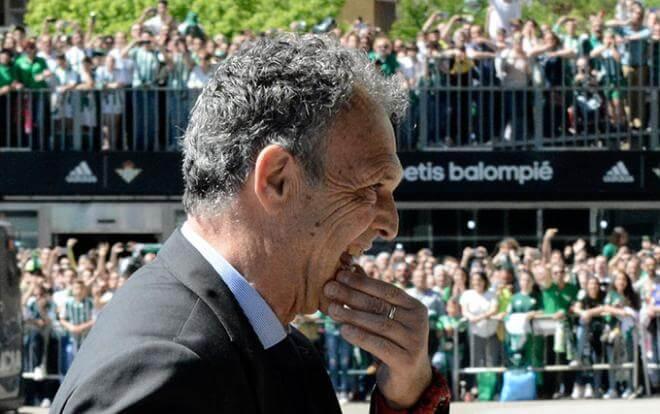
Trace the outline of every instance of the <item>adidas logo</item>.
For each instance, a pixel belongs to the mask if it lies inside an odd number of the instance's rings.
[[[660,166],[656,168],[654,168],[652,169],[655,175],[660,179]]]
[[[608,183],[631,183],[635,181],[634,177],[630,174],[627,168],[623,162],[619,161],[618,163],[613,166],[607,171],[603,177],[603,182]]]
[[[69,172],[65,179],[67,183],[86,184],[97,183],[97,178],[91,170],[89,166],[86,161],[81,161],[74,169]]]

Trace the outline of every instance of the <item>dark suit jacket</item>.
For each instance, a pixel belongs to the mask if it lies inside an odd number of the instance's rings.
[[[341,413],[322,360],[309,341],[296,331],[275,347],[265,351],[238,303],[215,271],[177,229],[164,246],[155,261],[136,272],[103,310],[76,357],[51,407],[51,413],[103,412],[215,413]]]

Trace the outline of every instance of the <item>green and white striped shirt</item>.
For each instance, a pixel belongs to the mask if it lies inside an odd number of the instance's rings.
[[[167,78],[167,84],[168,88],[177,89],[182,89],[186,87],[190,74],[190,69],[187,63],[182,54],[178,54],[172,57],[172,68],[169,72]]]
[[[70,297],[65,304],[65,310],[64,319],[75,325],[79,325],[92,319],[92,313],[94,306],[90,297],[86,297],[80,302],[73,297]]]
[[[158,75],[160,63],[158,57],[158,52],[141,47],[131,49],[129,53],[130,58],[134,61],[135,65],[133,75],[133,87],[151,86],[155,86]]]

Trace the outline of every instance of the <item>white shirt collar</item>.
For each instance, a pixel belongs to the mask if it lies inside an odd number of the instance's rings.
[[[268,349],[283,340],[287,335],[284,328],[268,304],[253,286],[213,247],[190,227],[186,221],[181,228],[182,234],[199,252],[216,271],[234,296],[248,319],[264,348]]]

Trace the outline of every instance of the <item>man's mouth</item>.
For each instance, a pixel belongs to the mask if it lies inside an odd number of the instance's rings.
[[[363,254],[363,253],[371,248],[371,246],[366,246],[351,244],[346,249],[340,256],[340,269],[347,270],[351,270],[352,267],[358,260]]]

